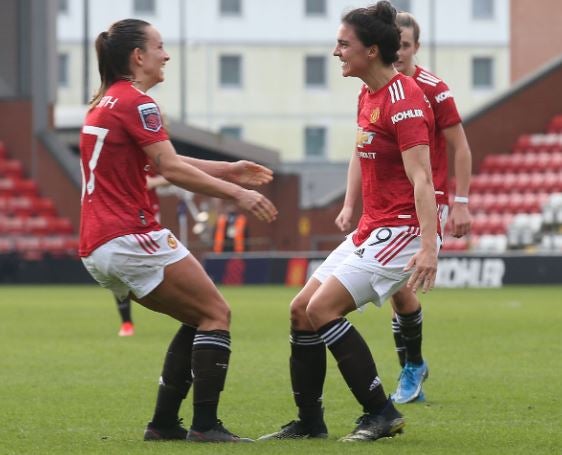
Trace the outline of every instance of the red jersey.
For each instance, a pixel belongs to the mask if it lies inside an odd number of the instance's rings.
[[[157,219],[158,221],[159,219],[160,207],[160,203],[156,188],[153,188],[148,190],[148,195],[150,204],[152,208],[153,212]],[[148,176],[150,177],[154,177],[158,175],[152,168],[148,172]]]
[[[452,94],[445,82],[444,82],[423,68],[417,66],[413,77],[417,84],[425,94],[432,106],[435,119],[435,148],[433,149],[431,158],[433,179],[436,193],[436,199],[438,203],[448,205],[448,157],[446,141],[442,131],[447,128],[462,123]]]
[[[388,84],[373,93],[364,85],[359,96],[357,121],[358,129],[356,140],[356,152],[359,159],[361,168],[363,212],[356,232],[352,238],[356,246],[362,243],[375,228],[385,226],[419,226],[415,206],[413,187],[406,174],[400,153],[417,145],[433,146],[434,128],[434,119],[431,107],[424,94],[411,78],[398,73]]]
[[[80,136],[81,171],[83,179],[79,255],[85,257],[102,244],[114,238],[131,233],[144,233],[162,228],[155,219],[146,187],[146,175],[149,168],[148,158],[142,148],[151,144],[168,139],[159,110],[153,99],[134,87],[131,82],[122,80],[113,84],[97,105],[88,112]]]

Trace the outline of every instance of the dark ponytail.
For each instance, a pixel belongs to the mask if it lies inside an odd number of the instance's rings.
[[[144,50],[147,41],[146,32],[146,27],[151,26],[148,22],[136,19],[124,19],[111,25],[108,31],[101,32],[95,40],[95,45],[98,61],[98,67],[101,83],[100,87],[90,102],[90,106],[93,107],[100,101],[109,87],[118,80],[130,78],[131,74],[129,66],[129,58],[134,49],[139,48]]]
[[[353,27],[358,38],[366,47],[377,45],[379,49],[383,63],[389,65],[395,62],[398,58],[397,53],[400,48],[400,31],[396,23],[396,10],[389,1],[384,0],[365,8],[357,8],[345,14],[342,18],[342,22]]]

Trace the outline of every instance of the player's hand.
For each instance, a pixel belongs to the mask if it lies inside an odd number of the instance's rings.
[[[427,249],[421,248],[410,260],[404,269],[405,271],[414,270],[408,281],[407,285],[414,293],[421,287],[423,293],[425,293],[432,289],[435,283],[437,267],[437,249]]]
[[[340,212],[335,219],[335,223],[338,228],[343,232],[349,231],[351,228],[351,221],[353,214],[353,208],[343,207]]]
[[[464,203],[454,203],[452,207],[451,214],[451,229],[452,227],[451,235],[454,237],[459,238],[470,233],[471,223],[472,222],[470,213],[468,208],[468,204]]]
[[[231,182],[243,186],[260,186],[268,183],[273,180],[273,171],[266,167],[250,161],[245,160],[242,160],[231,163],[225,179]]]
[[[261,221],[270,222],[274,221],[276,219],[278,211],[271,201],[263,195],[256,191],[244,189],[241,188],[241,190],[236,197],[236,202],[239,207],[251,213]]]

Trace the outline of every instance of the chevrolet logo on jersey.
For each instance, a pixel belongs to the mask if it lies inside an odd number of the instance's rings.
[[[356,145],[358,148],[362,148],[367,145],[370,145],[373,141],[374,137],[375,139],[376,134],[375,132],[363,131],[363,129],[362,128],[358,128],[356,135]]]

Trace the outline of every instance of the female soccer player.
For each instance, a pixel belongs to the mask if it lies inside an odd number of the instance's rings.
[[[415,64],[415,56],[420,46],[419,38],[420,30],[418,23],[412,15],[406,12],[400,12],[397,16],[397,23],[401,31],[401,43],[395,68],[402,73],[413,78],[425,94],[433,109],[435,120],[435,146],[431,152],[432,172],[442,231],[443,233],[449,212],[448,148],[453,152],[456,180],[456,194],[454,198],[451,213],[451,234],[456,237],[461,237],[470,231],[471,218],[468,208],[468,198],[471,173],[471,153],[453,96],[446,83],[425,69]],[[404,287],[392,296],[393,313],[392,326],[396,349],[402,369],[397,389],[391,398],[398,403],[407,403],[423,398],[422,385],[428,374],[428,366],[422,355],[422,308],[418,298],[410,289]]]
[[[294,397],[299,410],[299,419],[290,423],[277,432],[263,437],[269,439],[327,437],[327,429],[323,419],[322,392],[326,368],[325,345],[331,351],[346,382],[364,412],[355,428],[343,441],[370,441],[400,433],[406,422],[385,393],[369,348],[345,315],[369,302],[380,305],[407,281],[413,292],[418,288],[428,291],[434,284],[440,240],[437,231],[437,214],[430,162],[430,144],[433,138],[434,121],[431,109],[422,92],[412,79],[397,72],[393,66],[400,46],[400,32],[395,23],[396,11],[388,1],[381,1],[372,6],[353,10],[343,16],[333,54],[341,60],[343,77],[359,77],[364,83],[358,98],[356,148],[351,160],[348,178],[353,179],[352,188],[361,189],[363,212],[357,230],[333,251],[291,303],[291,351],[290,370]]]
[[[225,429],[217,416],[219,396],[224,384],[230,355],[230,309],[199,263],[168,229],[164,229],[155,219],[146,188],[146,173],[152,169],[173,184],[188,190],[234,201],[240,208],[249,211],[259,219],[268,222],[275,220],[277,211],[271,202],[258,192],[244,188],[239,185],[260,185],[273,179],[270,170],[254,163],[244,161],[229,163],[193,159],[177,155],[162,124],[161,112],[153,99],[146,94],[149,89],[164,80],[164,68],[169,59],[158,31],[146,21],[127,19],[115,23],[96,38],[96,46],[101,86],[93,100],[82,129],[80,144],[83,184],[79,255],[91,275],[103,286],[113,291],[118,299],[128,295],[147,308],[169,315],[182,323],[167,352],[161,376],[155,414],[145,430],[144,440],[165,440],[176,439],[207,442],[244,441]],[[182,427],[177,411],[193,382],[193,421],[189,432]]]

